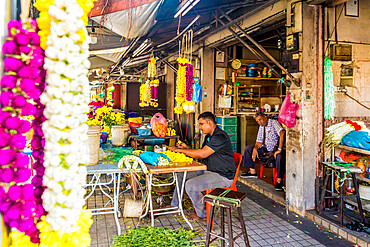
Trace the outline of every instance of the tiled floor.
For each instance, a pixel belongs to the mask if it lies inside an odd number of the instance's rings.
[[[244,185],[238,184],[238,190],[246,192],[247,196],[242,203],[242,210],[251,246],[349,246],[353,246],[350,243],[340,239],[330,232],[318,230],[313,223],[296,215],[290,214],[290,220],[283,217],[285,210],[257,192],[250,189]],[[116,225],[112,214],[93,216],[94,222],[90,230],[92,240],[91,247],[101,247],[110,246],[117,233]],[[155,226],[160,227],[167,227],[172,229],[176,229],[180,227],[189,227],[180,215],[164,215],[155,218]],[[119,218],[123,234],[128,230],[138,226],[150,225],[149,219],[145,218],[139,222],[137,218]],[[106,204],[107,198],[98,191],[87,202],[88,208],[93,208],[99,205]],[[202,234],[198,239],[205,240],[206,225],[205,221],[201,222],[191,222],[195,230],[200,230]],[[243,238],[238,238],[236,242],[235,246],[245,246]],[[124,205],[124,198],[122,194],[119,199],[121,212]],[[216,233],[220,231],[217,214],[215,227]],[[240,233],[240,229],[233,227],[234,236],[238,233]],[[213,246],[220,246],[219,242],[214,242]],[[238,222],[234,215],[233,222]],[[265,206],[261,206],[259,201],[263,202]],[[124,196],[131,195],[127,191]],[[170,199],[166,197],[166,202]],[[122,186],[125,186],[123,182]]]

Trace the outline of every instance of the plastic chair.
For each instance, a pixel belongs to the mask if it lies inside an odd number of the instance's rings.
[[[273,169],[273,182],[275,186],[277,179],[277,171],[275,166]],[[264,168],[262,164],[260,166],[260,178],[264,177],[263,176],[263,170]]]
[[[223,189],[237,191],[236,183],[238,178],[238,175],[240,167],[242,160],[242,155],[234,152],[234,157],[235,167],[237,168],[236,171],[232,184],[229,188],[225,188]],[[207,202],[206,202],[207,220],[207,225],[209,221],[210,210],[211,208],[211,203]],[[211,192],[215,189],[209,189],[211,190],[206,190],[206,194],[212,193]],[[212,225],[211,229],[213,230],[214,226],[213,225],[213,219],[212,221]]]

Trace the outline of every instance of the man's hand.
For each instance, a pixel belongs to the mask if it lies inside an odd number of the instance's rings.
[[[177,149],[178,148],[186,149],[189,147],[183,142],[179,142],[177,143],[176,144]]]
[[[274,158],[276,159],[277,154],[281,153],[281,150],[278,150],[274,152]]]
[[[255,161],[256,157],[259,158],[258,155],[257,149],[255,148],[253,148],[252,155],[252,160]]]
[[[176,151],[180,148],[174,147],[170,147],[167,149],[174,152],[178,152]]]

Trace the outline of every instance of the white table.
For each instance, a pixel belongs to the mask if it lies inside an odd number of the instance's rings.
[[[92,177],[83,188],[91,187],[91,191],[85,198],[86,201],[94,192],[97,186],[103,194],[108,197],[113,206],[111,207],[107,207],[103,206],[102,208],[87,209],[92,211],[92,215],[105,214],[114,214],[118,232],[118,235],[121,235],[121,228],[117,217],[120,217],[120,213],[118,209],[118,202],[121,173],[130,173],[129,169],[120,169],[117,162],[109,161],[100,161],[97,165],[87,166],[87,174],[92,176]],[[113,183],[113,199],[109,194],[104,191],[103,187],[107,187],[109,191],[110,190],[107,186]],[[101,176],[105,174],[110,177],[109,181],[101,181]],[[143,172],[140,170],[135,170],[135,172]]]
[[[154,227],[154,212],[157,215],[163,215],[167,214],[180,213],[189,226],[193,231],[193,227],[187,218],[185,217],[182,205],[182,200],[186,179],[187,172],[190,171],[206,170],[207,166],[195,161],[193,163],[188,165],[183,166],[179,165],[157,166],[147,165],[149,173],[147,176],[148,192],[148,199],[145,212],[140,218],[140,219],[146,216],[150,209],[151,222],[151,226]],[[176,188],[178,197],[179,205],[178,207],[165,208],[159,209],[153,209],[151,190],[152,186],[159,186],[152,183],[154,173],[155,174],[160,174],[163,173],[174,173],[174,181],[176,184]],[[177,173],[184,172],[182,185],[181,186],[181,192],[180,190],[180,186],[178,183],[178,178]]]

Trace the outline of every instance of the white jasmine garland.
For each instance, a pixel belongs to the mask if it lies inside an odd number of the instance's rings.
[[[47,187],[43,195],[43,205],[48,213],[46,220],[53,230],[65,232],[73,232],[78,230],[77,221],[85,203],[84,198],[85,191],[83,187],[86,181],[86,167],[82,165],[87,162],[87,133],[88,127],[85,123],[88,110],[89,94],[89,88],[87,75],[90,64],[88,60],[89,53],[88,40],[80,44],[80,35],[76,33],[82,28],[87,37],[87,33],[82,20],[83,10],[74,0],[57,0],[49,7],[50,22],[50,34],[46,43],[48,47],[45,52],[46,57],[44,67],[47,71],[47,86],[45,91],[41,96],[41,100],[46,106],[44,113],[48,120],[42,125],[45,136],[45,154],[44,158],[45,172],[43,184]]]

